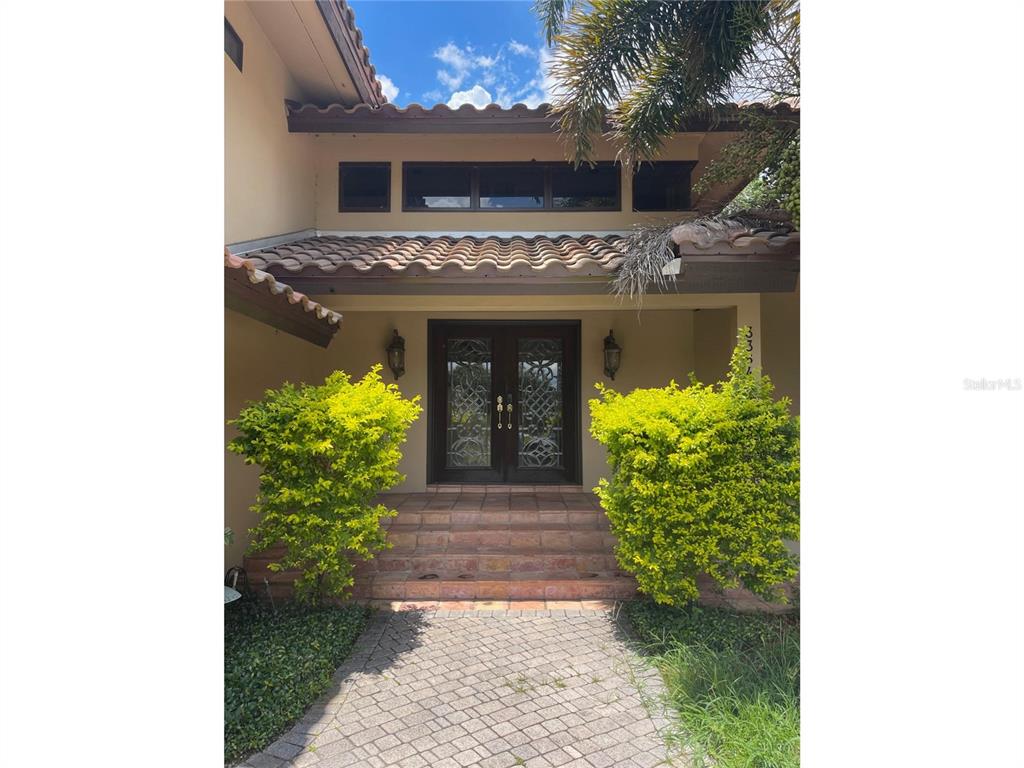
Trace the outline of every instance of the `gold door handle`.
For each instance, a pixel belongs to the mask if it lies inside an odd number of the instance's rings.
[[[497,398],[497,404],[496,408],[498,413],[497,422],[497,427],[500,431],[502,428],[501,414],[504,408],[503,403],[503,397],[499,395]]]
[[[512,430],[512,415],[513,407],[512,403],[510,399],[507,405],[507,416],[508,418],[507,429]]]

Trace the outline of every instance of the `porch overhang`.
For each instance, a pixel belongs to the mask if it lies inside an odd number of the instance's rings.
[[[340,326],[341,314],[327,308],[269,274],[259,269],[250,261],[225,252],[224,260],[225,274],[225,306],[273,327],[322,347],[327,347]]]
[[[624,258],[622,234],[593,235],[473,236],[317,235],[246,253],[246,258],[261,270],[286,281],[297,290],[312,295],[555,295],[610,294],[616,270]],[[794,291],[799,271],[799,240],[787,240],[784,248],[774,235],[765,246],[760,234],[745,239],[734,237],[732,242],[717,241],[703,250],[685,245],[676,248],[682,260],[676,259],[669,290],[680,293],[737,293]]]

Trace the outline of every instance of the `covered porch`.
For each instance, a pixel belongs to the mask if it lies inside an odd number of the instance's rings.
[[[316,298],[316,311],[333,321],[334,342],[304,341],[279,323],[274,331],[256,313],[226,312],[226,413],[229,418],[266,389],[290,381],[318,381],[337,369],[358,378],[376,364],[406,397],[419,397],[425,413],[410,428],[400,469],[406,479],[387,498],[401,513],[389,532],[396,547],[362,572],[361,588],[367,600],[457,599],[472,592],[474,599],[556,599],[556,595],[625,597],[633,583],[616,573],[610,534],[591,491],[608,471],[605,449],[590,436],[589,400],[597,396],[597,383],[625,393],[639,387],[663,387],[673,380],[685,386],[691,372],[707,384],[724,377],[739,326],[747,326],[752,359],[775,378],[780,393],[798,398],[798,296],[792,291],[798,266],[798,239],[775,236],[706,244],[668,279],[672,290],[635,301],[609,295],[611,276],[619,262],[618,236],[444,237],[342,237],[318,234],[282,244],[259,242],[234,247],[248,264]],[[538,366],[558,390],[558,443],[550,472],[520,471],[529,410],[516,366]],[[228,564],[241,564],[258,472],[227,456],[226,521],[240,535],[227,554]],[[452,365],[468,362],[438,349],[453,338],[471,338],[470,328],[491,329],[494,357],[477,359],[479,390],[452,396]],[[567,329],[563,347],[551,359],[525,358],[516,338],[552,336],[554,328]],[[490,442],[467,460],[453,452],[454,408],[478,427],[460,436]],[[610,331],[622,352],[613,378],[606,369],[604,346]],[[404,341],[402,371],[389,371],[387,350],[398,333]],[[511,417],[505,408],[511,390],[515,409]],[[438,327],[457,329],[438,340]],[[503,343],[509,355],[499,360]]]

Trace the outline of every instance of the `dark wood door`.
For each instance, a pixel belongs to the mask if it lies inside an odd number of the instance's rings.
[[[429,442],[428,475],[433,482],[579,483],[579,321],[429,321],[430,352],[428,404]]]

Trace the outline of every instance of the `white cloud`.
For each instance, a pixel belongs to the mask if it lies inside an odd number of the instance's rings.
[[[440,82],[448,88],[458,88],[462,83],[468,73],[451,74],[445,70],[437,70],[437,77]]]
[[[510,40],[507,46],[516,54],[522,56],[532,56],[534,52],[532,48],[515,40]]]
[[[381,84],[383,93],[388,102],[393,102],[397,98],[400,92],[399,89],[390,78],[385,75],[377,75],[377,79]]]
[[[470,104],[479,109],[485,107],[493,101],[490,93],[477,83],[470,90],[454,92],[447,103],[448,107],[455,109],[465,104]]]
[[[545,47],[533,48],[516,40],[510,40],[491,55],[479,54],[472,45],[460,46],[450,42],[434,51],[433,57],[444,64],[444,68],[437,70],[438,82],[452,95],[448,103],[454,108],[466,103],[481,107],[492,102],[508,107],[516,103],[524,103],[531,107],[551,101],[554,94],[555,82],[548,72],[553,56],[552,50]],[[537,64],[531,73],[529,66],[530,58]],[[467,82],[473,84],[473,88],[464,89]]]
[[[557,94],[556,80],[551,73],[551,65],[554,59],[554,54],[552,49],[548,48],[542,48],[539,52],[539,61],[538,72],[540,81],[539,84],[543,100],[550,103],[554,99]]]
[[[443,95],[440,90],[434,89],[423,94],[424,105],[432,105],[441,102]]]
[[[438,80],[448,88],[458,88],[463,82],[474,65],[474,58],[471,47],[463,49],[450,42],[433,52],[433,56],[448,67],[444,70],[438,70],[437,74]]]
[[[468,48],[464,51],[453,43],[449,42],[444,46],[435,51],[434,57],[457,71],[467,71],[471,66],[471,49]]]
[[[546,102],[547,100],[542,93],[535,91],[519,99],[520,102],[531,108],[535,108],[541,104]]]

